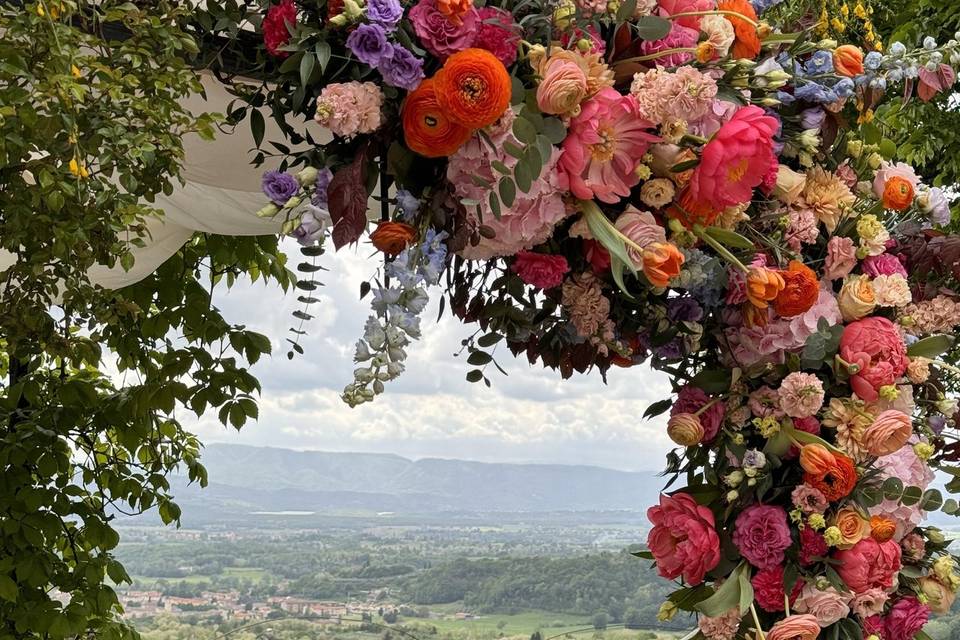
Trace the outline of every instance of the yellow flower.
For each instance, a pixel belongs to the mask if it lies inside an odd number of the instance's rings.
[[[887,401],[892,402],[898,399],[900,392],[899,388],[895,385],[891,384],[882,386],[879,390],[879,394],[881,398]]]
[[[843,536],[839,529],[835,526],[831,526],[824,530],[823,536],[826,542],[829,546],[837,546],[843,542]]]
[[[82,74],[81,73],[80,69],[75,65],[71,65],[71,75],[75,78],[80,78]]]
[[[679,609],[673,602],[667,601],[660,606],[657,616],[657,620],[663,622],[670,621],[675,616]]]
[[[815,530],[823,529],[826,525],[825,517],[821,514],[811,514],[808,518],[808,523],[811,528]]]
[[[772,416],[768,416],[761,418],[754,418],[753,423],[760,433],[765,438],[769,438],[779,433],[781,429],[781,425],[778,419]]]
[[[77,159],[74,158],[69,161],[69,169],[72,174],[77,177],[81,178],[85,178],[89,176],[89,173],[85,165],[79,163]]]
[[[886,229],[878,219],[876,215],[868,214],[860,217],[857,222],[856,226],[857,232],[860,238],[868,241],[872,240],[881,234]]]
[[[935,452],[935,448],[928,443],[922,442],[918,442],[913,447],[913,451],[918,458],[924,461],[928,460]]]

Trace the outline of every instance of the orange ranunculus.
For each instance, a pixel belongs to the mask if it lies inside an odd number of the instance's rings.
[[[834,464],[824,471],[819,473],[805,472],[804,481],[811,486],[821,491],[828,501],[833,502],[843,499],[850,494],[856,484],[858,476],[853,461],[845,455],[834,455]]]
[[[668,218],[679,220],[685,228],[690,229],[696,224],[704,226],[711,226],[722,212],[713,208],[708,204],[695,200],[690,194],[689,189],[684,189],[664,211]]]
[[[509,106],[512,88],[510,77],[504,65],[494,54],[482,49],[468,48],[449,57],[441,70],[435,76],[437,101],[450,119],[472,129],[483,128],[495,122]]]
[[[377,229],[369,236],[375,248],[381,251],[388,256],[395,256],[404,250],[416,236],[416,232],[414,228],[404,223],[388,221],[383,221],[378,224]]]
[[[671,279],[679,274],[685,257],[673,243],[666,243],[653,243],[645,247],[643,253],[643,272],[652,285],[656,287],[666,287]]]
[[[717,8],[722,11],[734,12],[746,17],[749,21],[739,17],[727,14],[723,16],[734,26],[735,39],[731,52],[735,59],[754,59],[759,55],[761,44],[757,29],[758,17],[755,10],[749,0],[720,0]]]
[[[746,293],[750,303],[759,309],[766,309],[769,302],[775,300],[785,286],[784,280],[778,271],[762,267],[753,267],[748,271]]]
[[[436,0],[436,6],[439,12],[446,16],[453,24],[462,25],[462,18],[473,6],[473,0]]]
[[[784,281],[784,287],[774,301],[774,309],[779,316],[786,318],[796,316],[806,312],[817,302],[819,295],[819,282],[814,271],[799,261],[790,261],[787,270],[780,273]]]
[[[873,515],[870,520],[871,537],[878,542],[882,543],[892,539],[896,531],[896,522],[892,519],[888,517],[880,515]]]
[[[437,100],[436,85],[434,79],[427,79],[408,95],[402,109],[402,121],[405,140],[408,147],[415,152],[426,157],[445,157],[452,154],[469,139],[472,134],[470,129],[451,120],[440,107]]]
[[[897,176],[893,176],[888,179],[884,187],[882,199],[883,205],[888,209],[898,211],[902,211],[910,207],[913,202],[915,194],[915,189],[913,184],[907,179]]]
[[[832,453],[823,446],[819,444],[807,444],[801,448],[799,460],[801,465],[805,472],[813,474],[819,474],[824,473],[836,464],[835,457]]]
[[[864,74],[863,53],[857,46],[847,44],[839,46],[834,50],[833,57],[834,70],[840,75],[850,78]]]

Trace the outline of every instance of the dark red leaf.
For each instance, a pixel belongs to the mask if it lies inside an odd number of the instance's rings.
[[[333,224],[332,236],[334,245],[337,250],[347,245],[357,242],[366,229],[368,193],[366,187],[367,147],[363,147],[358,153],[351,164],[342,168],[335,173],[328,187],[328,206]]]

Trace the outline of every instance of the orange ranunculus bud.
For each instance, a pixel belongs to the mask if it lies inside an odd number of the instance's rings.
[[[692,413],[679,413],[670,417],[668,423],[667,432],[670,439],[678,445],[687,447],[696,445],[700,443],[704,436],[705,431],[699,417]]]
[[[802,447],[800,453],[800,462],[801,466],[807,473],[820,475],[824,473],[832,467],[835,463],[835,456],[828,450],[820,444],[809,444]]]
[[[652,285],[656,287],[666,287],[671,279],[679,274],[685,257],[673,243],[653,243],[644,248],[643,255],[643,272]]]
[[[840,75],[848,77],[855,77],[864,73],[863,57],[863,52],[856,46],[850,44],[838,46],[834,51],[833,56],[833,60],[835,71]]]
[[[766,309],[769,302],[775,300],[785,286],[784,279],[777,271],[763,267],[752,267],[747,276],[747,285],[746,292],[749,302],[754,306],[760,309]]]
[[[790,261],[787,270],[781,272],[785,285],[774,301],[774,310],[782,317],[787,318],[799,315],[809,310],[818,300],[820,288],[815,272],[799,261]]]
[[[409,225],[398,222],[386,221],[378,224],[377,228],[370,236],[372,242],[374,246],[388,256],[395,256],[404,250],[407,246],[414,238],[416,234],[415,229]]]
[[[896,531],[896,522],[887,516],[876,515],[871,517],[870,521],[871,537],[878,542],[885,542],[893,537]]]
[[[463,22],[461,18],[473,8],[473,0],[436,0],[437,10],[448,18],[451,23],[460,26]]]
[[[888,209],[899,211],[903,211],[910,207],[913,202],[915,194],[915,190],[913,184],[907,179],[898,176],[894,176],[888,179],[884,187],[882,199],[883,205]]]

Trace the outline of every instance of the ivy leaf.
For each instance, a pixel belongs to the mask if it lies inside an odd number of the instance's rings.
[[[328,207],[333,223],[332,238],[336,250],[358,241],[366,228],[367,222],[366,218],[368,195],[366,187],[366,164],[368,147],[363,147],[351,164],[338,170],[333,176],[328,189]]]

